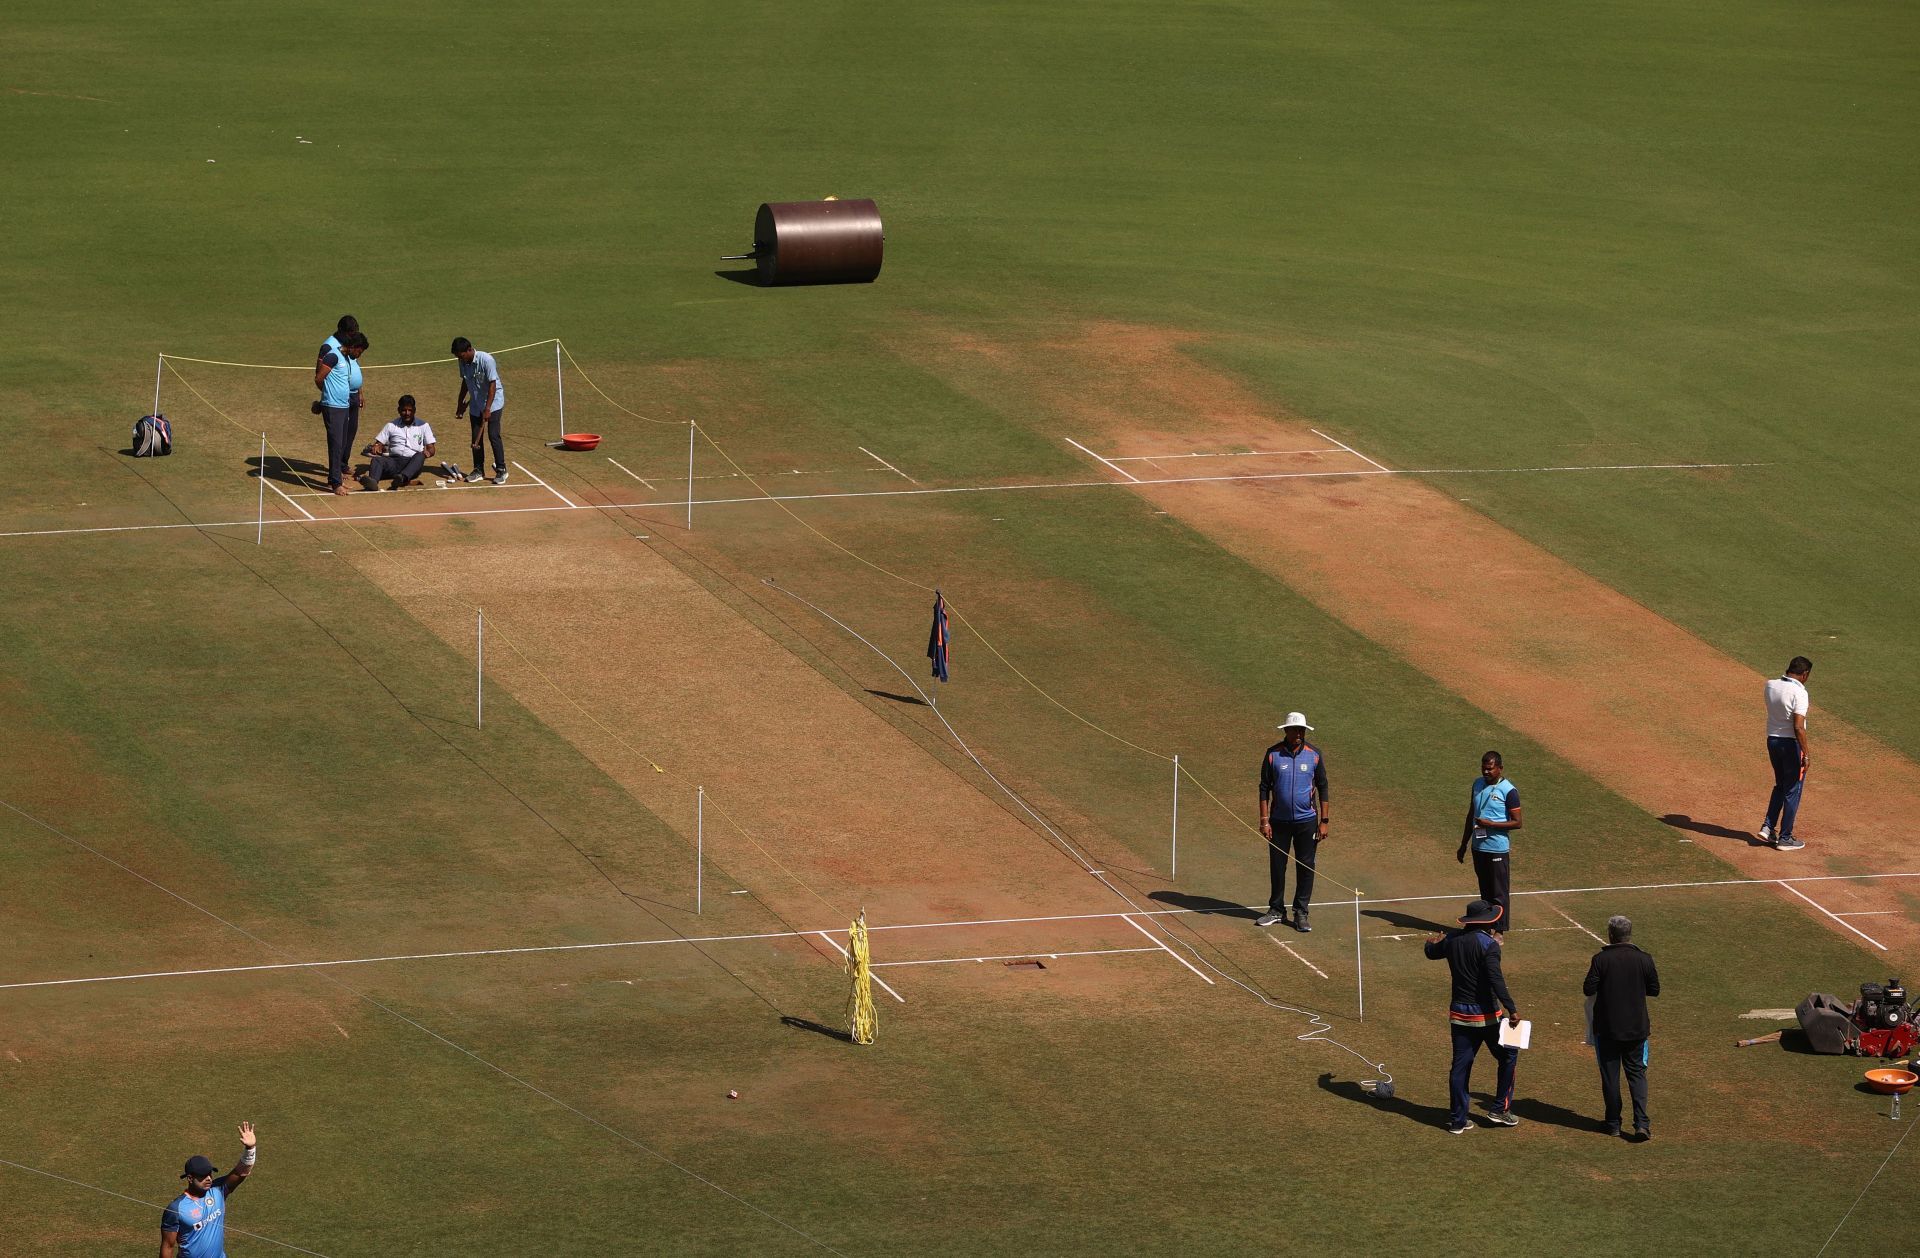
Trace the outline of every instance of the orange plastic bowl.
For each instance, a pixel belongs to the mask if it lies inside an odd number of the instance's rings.
[[[569,450],[588,451],[595,449],[601,441],[601,436],[597,434],[583,433],[568,433],[563,435],[561,448]]]
[[[1883,1068],[1865,1071],[1865,1079],[1869,1086],[1879,1092],[1889,1094],[1903,1094],[1920,1081],[1920,1075],[1908,1070]]]

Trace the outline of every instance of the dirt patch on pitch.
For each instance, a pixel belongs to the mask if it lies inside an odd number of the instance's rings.
[[[1901,871],[1912,868],[1916,847],[1906,828],[1920,806],[1920,766],[1815,707],[1815,756],[1804,808],[1819,828],[1805,851],[1791,857],[1756,845],[1745,833],[1759,822],[1770,784],[1759,721],[1762,675],[1430,485],[1382,472],[1360,456],[1337,450],[1320,456],[1322,475],[1142,486],[1136,492],[1305,595],[1327,611],[1654,815],[1706,826],[1690,836],[1754,878]],[[1020,399],[1019,413],[1046,412],[1048,422],[1108,457],[1208,448],[1288,449],[1331,446],[1307,422],[1276,407],[1184,352],[1198,338],[1160,329],[1097,323],[1038,343],[940,337],[932,360],[946,365],[954,385],[995,406]],[[1909,918],[1875,917],[1881,941],[1908,953],[1920,948],[1920,932]],[[1838,922],[1806,909],[1851,938]]]

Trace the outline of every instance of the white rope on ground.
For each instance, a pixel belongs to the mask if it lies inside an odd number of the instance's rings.
[[[0,1157],[0,1164],[12,1168],[146,1207],[151,1210],[161,1210],[161,1206],[106,1188],[6,1159]],[[227,1230],[239,1235],[284,1249],[318,1258],[328,1258],[324,1254],[236,1227],[229,1223]]]
[[[1892,1149],[1859,1193],[1816,1254],[1814,1258],[1821,1258],[1825,1253],[1853,1213],[1897,1153],[1912,1129],[1913,1124],[1909,1123]]]
[[[1060,849],[1135,912],[1152,915],[1153,909],[1142,906],[1093,863],[988,768],[921,687],[918,680],[870,640],[822,608],[771,579],[763,578],[765,584],[808,608],[869,648],[906,680],[946,730],[959,750],[997,787],[1050,836]],[[1308,1019],[1311,1029],[1295,1038],[1303,1042],[1317,1042],[1341,1049],[1380,1073],[1380,1078],[1361,1081],[1363,1086],[1393,1082],[1393,1077],[1384,1062],[1375,1062],[1357,1050],[1332,1037],[1333,1024],[1319,1012],[1282,1002],[1219,968],[1188,941],[1173,937],[1191,956],[1219,978],[1243,990],[1271,1009],[1293,1013]]]
[[[355,989],[316,968],[310,971],[324,982],[410,1026],[442,1044],[660,1162],[821,1249],[840,1255],[841,1251],[615,1127],[587,1113],[545,1089],[509,1071],[364,992]],[[1,798],[0,807],[99,859],[254,943],[265,951],[285,957],[292,955],[209,909]]]

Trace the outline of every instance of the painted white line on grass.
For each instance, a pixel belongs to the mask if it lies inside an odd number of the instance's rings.
[[[1867,942],[1883,951],[1890,951],[1886,946],[1847,922],[1838,915],[1827,909],[1794,887],[1788,884],[1786,880],[1777,880],[1781,886]]]
[[[1573,926],[1586,934],[1596,942],[1605,946],[1605,941],[1601,937],[1568,914],[1557,905],[1549,903],[1550,907]]]
[[[1317,429],[1309,429],[1326,440],[1333,442],[1335,445],[1383,472],[1387,472],[1391,470],[1348,445],[1329,435]]]
[[[856,447],[887,469],[914,484],[920,484],[916,480],[870,450],[863,446]]]
[[[537,487],[532,485],[518,484],[496,485],[489,481],[470,485],[462,483],[457,486],[447,486],[448,489],[457,488],[462,491],[496,489],[527,489]],[[330,498],[338,496],[328,491],[316,491],[291,495],[296,498]],[[350,492],[350,497],[363,493],[388,492],[384,490],[372,491],[362,489]],[[430,473],[423,471],[423,476]]]
[[[1316,447],[1299,449],[1215,452],[1199,452],[1129,456],[1109,456],[1111,462],[1144,461],[1151,462],[1161,460],[1211,458],[1283,456],[1297,454],[1338,452],[1344,447]]]
[[[1288,943],[1268,933],[1265,938],[1274,943],[1323,979],[1329,978],[1327,974],[1316,965],[1299,953]]]
[[[266,483],[269,487],[292,507],[308,520],[312,522],[316,518],[297,502],[269,478]]]
[[[651,490],[657,488],[650,482],[633,472],[618,461],[613,459],[609,456],[607,460],[620,470]]]
[[[525,465],[513,460],[513,465],[535,481],[535,483],[546,489],[570,508],[579,509],[580,504],[575,503],[528,469]]]
[[[1127,914],[1119,914],[1118,916],[1185,967],[1200,977],[1210,985],[1217,985],[1213,979],[1187,961]]]
[[[1871,916],[1905,916],[1898,911],[1850,911],[1848,912],[1837,912],[1832,915],[1838,917]]]
[[[845,491],[786,495],[764,495],[694,500],[700,506],[737,505],[882,497],[907,497],[954,494],[1123,488],[1217,483],[1400,476],[1725,469],[1767,467],[1771,463],[1686,463],[1521,467],[1444,468],[1294,472],[1144,479],[1130,477],[1131,481],[1070,481],[913,488],[904,490]],[[688,506],[685,498],[639,502],[613,502],[592,506],[498,508],[442,512],[405,512],[323,517],[315,523],[439,517],[449,515],[509,514],[569,510],[600,512],[611,510],[678,509]],[[0,532],[0,539],[225,528],[256,526],[256,519],[115,526],[71,527]],[[267,526],[302,523],[294,520],[269,520]]]
[[[726,935],[657,938],[388,955],[303,962],[271,963],[41,980],[0,984],[2,990],[168,978],[417,961],[635,948],[664,945],[739,942],[847,933],[845,927]],[[869,932],[972,928],[998,925],[1109,920],[1118,918],[1229,914],[1265,911],[1262,903],[1213,909],[1167,909],[954,920],[870,925]],[[1806,876],[1792,879],[1745,879],[1549,889],[1513,892],[1514,897],[1639,891],[1784,885],[1798,883],[1920,878],[1920,871],[1871,874]],[[1457,901],[1464,899],[1458,892],[1437,895],[1361,899],[1361,906]],[[1351,906],[1354,900],[1313,901],[1315,908]],[[1561,930],[1567,928],[1520,928],[1524,930]]]
[[[1565,932],[1585,929],[1577,924],[1561,927],[1544,927],[1516,928],[1506,933],[1542,933]],[[1377,940],[1400,940],[1431,937],[1432,931],[1417,931],[1370,936],[1367,938]]]
[[[1779,1009],[1757,1009],[1751,1010],[1739,1016],[1742,1020],[1778,1020],[1796,1016],[1796,1010],[1791,1008],[1781,1008]]]
[[[1036,953],[1030,953],[901,961],[871,962],[873,968],[915,966],[1043,959],[1051,960],[1066,957],[1074,957],[1150,953],[1160,951],[1155,947],[1139,947]]]
[[[813,932],[823,939],[838,951],[851,963],[851,956],[847,949],[834,940],[827,931]],[[899,993],[876,975],[870,975],[872,981],[881,987],[899,1003],[906,1003]],[[873,968],[870,961],[869,969]]]
[[[1130,482],[1140,483],[1140,479],[1111,461],[1093,451],[1070,437],[1065,437],[1064,440],[1123,476]]]

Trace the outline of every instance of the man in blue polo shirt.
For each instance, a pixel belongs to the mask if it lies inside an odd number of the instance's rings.
[[[460,384],[455,416],[466,414],[471,417],[473,470],[465,478],[470,483],[484,480],[485,442],[490,441],[494,462],[494,485],[505,484],[509,477],[504,455],[503,432],[505,397],[504,386],[493,354],[475,349],[468,338],[458,337],[453,340],[450,350],[459,363]]]
[[[188,1159],[181,1178],[187,1181],[186,1191],[164,1208],[161,1227],[161,1258],[225,1258],[224,1237],[226,1202],[251,1173],[257,1157],[257,1140],[252,1123],[244,1121],[238,1126],[244,1149],[239,1160],[227,1174],[216,1177],[216,1167],[202,1154]]]
[[[1305,733],[1312,729],[1301,712],[1291,712],[1281,727],[1283,739],[1269,748],[1262,758],[1259,789],[1259,829],[1267,842],[1270,874],[1269,910],[1256,921],[1261,928],[1286,923],[1285,877],[1290,853],[1297,867],[1292,926],[1300,932],[1311,932],[1309,912],[1319,842],[1326,837],[1328,822],[1328,784],[1323,755],[1305,740]]]
[[[1498,751],[1489,751],[1482,757],[1481,772],[1470,788],[1470,803],[1456,860],[1464,862],[1470,846],[1481,899],[1498,906],[1501,916],[1492,927],[1495,934],[1505,934],[1511,927],[1510,870],[1511,852],[1510,833],[1523,825],[1519,790],[1504,774],[1502,757]]]
[[[364,334],[354,332],[342,337],[339,350],[325,350],[316,364],[314,383],[321,392],[320,406],[327,433],[329,491],[342,496],[349,492],[344,485],[352,455],[352,446],[361,401],[362,373],[358,360],[369,346]]]

